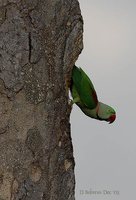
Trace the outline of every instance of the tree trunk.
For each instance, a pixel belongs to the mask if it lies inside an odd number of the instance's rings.
[[[74,191],[75,185],[73,152],[70,131],[69,117],[70,111],[68,104],[68,91],[65,83],[70,81],[72,67],[82,49],[82,18],[80,12],[79,5],[77,0],[0,0],[0,200],[74,200]]]

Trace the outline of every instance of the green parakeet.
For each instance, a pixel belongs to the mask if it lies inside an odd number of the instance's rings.
[[[92,82],[91,81],[84,71],[82,69],[75,66],[73,68],[72,75],[71,88],[70,86],[72,96],[73,98],[72,102],[77,104],[84,113],[86,115],[92,118],[94,118],[98,120],[102,120],[106,121],[110,123],[114,122],[116,118],[116,114],[115,110],[111,107],[110,106],[98,101],[98,98]]]

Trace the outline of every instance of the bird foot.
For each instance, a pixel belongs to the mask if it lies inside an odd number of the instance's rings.
[[[74,103],[72,99],[70,99],[69,98],[68,105],[72,107]]]

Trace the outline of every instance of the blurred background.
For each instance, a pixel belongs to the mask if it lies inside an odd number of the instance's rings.
[[[111,125],[105,122],[98,121],[90,118],[84,115],[79,108],[74,104],[71,117],[72,135],[74,149],[74,153],[76,164],[75,170],[76,176],[76,200],[121,200],[136,199],[136,191],[135,189],[136,183],[136,109],[135,105],[136,99],[136,0],[79,0],[81,10],[84,21],[84,48],[76,64],[78,66],[82,67],[91,79],[98,94],[99,100],[114,107],[117,112],[117,120]]]

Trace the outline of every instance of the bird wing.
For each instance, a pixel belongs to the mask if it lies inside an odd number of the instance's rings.
[[[73,81],[76,88],[79,94],[80,98],[82,102],[86,106],[90,109],[94,109],[97,106],[98,102],[97,95],[93,85],[91,81],[84,71],[82,69],[75,66],[74,65],[72,76]]]

